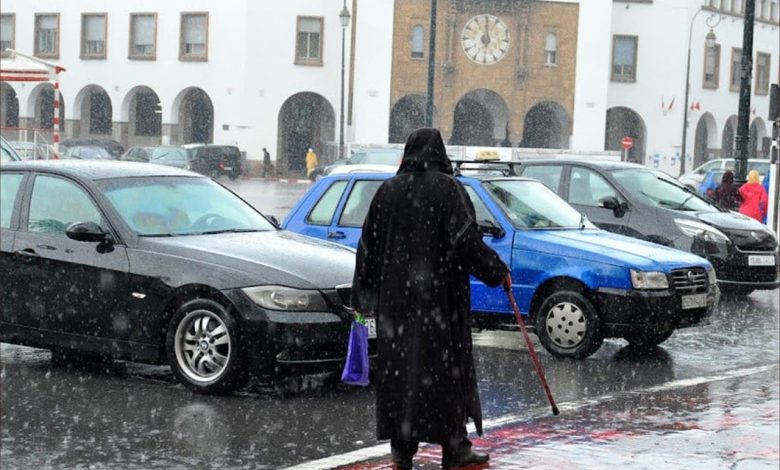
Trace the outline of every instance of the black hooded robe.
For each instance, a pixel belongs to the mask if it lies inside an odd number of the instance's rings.
[[[495,252],[485,245],[475,220],[474,208],[462,184],[455,179],[439,131],[432,129],[421,129],[410,135],[398,175],[383,183],[374,198],[365,221],[359,245],[352,294],[352,304],[360,311],[377,317],[376,407],[378,439],[392,439],[438,443],[445,443],[462,430],[468,418],[473,419],[480,435],[482,431],[480,402],[472,354],[469,275],[473,274],[488,285],[498,286],[509,271]]]

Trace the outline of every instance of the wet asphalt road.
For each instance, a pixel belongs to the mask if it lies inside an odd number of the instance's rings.
[[[191,393],[175,382],[168,368],[129,363],[52,365],[48,351],[2,344],[0,352],[0,468],[280,468],[374,445],[374,389],[343,386],[331,375],[299,377],[275,384],[254,382],[237,394],[226,396],[204,396]],[[678,331],[661,347],[641,356],[619,340],[608,340],[596,354],[584,361],[557,360],[538,347],[550,386],[558,402],[569,406],[555,426],[586,433],[612,429],[641,436],[643,466],[632,466],[629,452],[618,463],[629,468],[675,468],[669,454],[689,452],[691,443],[683,439],[671,441],[656,418],[680,412],[681,402],[696,404],[688,418],[677,419],[684,425],[696,414],[708,413],[725,401],[734,402],[743,419],[759,412],[770,430],[778,428],[777,395],[780,313],[778,290],[738,299],[724,299],[711,325]],[[549,429],[546,402],[518,332],[485,332],[475,334],[477,368],[485,420],[496,420],[509,415],[522,422],[524,436]],[[729,427],[728,422],[710,421],[711,427],[724,430],[719,437],[694,443],[703,454],[710,449],[713,455],[694,468],[729,468],[733,459],[734,442],[767,441],[766,428]],[[231,186],[259,209],[283,217],[307,186],[240,181]],[[771,368],[721,386],[683,385],[764,366]],[[612,454],[583,453],[580,458],[600,460],[606,469]],[[558,452],[550,462],[566,463],[567,454]],[[668,384],[684,384],[669,395],[663,391]],[[539,454],[532,454],[540,468],[547,468]],[[749,394],[768,390],[757,401]],[[719,400],[711,398],[713,387],[720,391]],[[648,432],[654,421],[659,433]],[[570,454],[576,464],[578,452]]]

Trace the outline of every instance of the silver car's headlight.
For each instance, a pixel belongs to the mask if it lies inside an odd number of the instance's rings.
[[[729,238],[722,232],[716,228],[701,222],[685,219],[675,219],[675,222],[678,228],[685,234],[694,238],[698,236],[715,242],[728,243],[730,242]]]
[[[713,285],[717,283],[717,279],[715,270],[712,268],[707,271],[709,284]]]
[[[316,290],[302,290],[279,286],[258,286],[252,287],[242,288],[242,291],[254,302],[259,306],[270,310],[291,311],[330,311],[321,293]]]
[[[632,284],[635,289],[649,290],[654,289],[665,289],[669,288],[668,278],[664,272],[651,272],[630,270]]]

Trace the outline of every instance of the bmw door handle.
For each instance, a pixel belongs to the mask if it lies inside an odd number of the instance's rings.
[[[34,258],[35,257],[39,257],[39,254],[34,250],[30,248],[26,248],[28,249],[19,250],[15,252],[17,254],[22,256]]]
[[[338,231],[334,231],[336,232],[328,232],[328,238],[331,239],[343,239],[347,236],[343,233],[345,232]]]
[[[57,249],[56,247],[50,245],[42,244],[37,244],[36,247],[37,248],[39,249],[53,251]]]

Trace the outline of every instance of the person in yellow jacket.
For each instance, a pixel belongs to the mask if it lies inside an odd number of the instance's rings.
[[[315,168],[318,164],[318,159],[316,154],[311,147],[306,155],[306,159],[307,177],[309,177]]]

